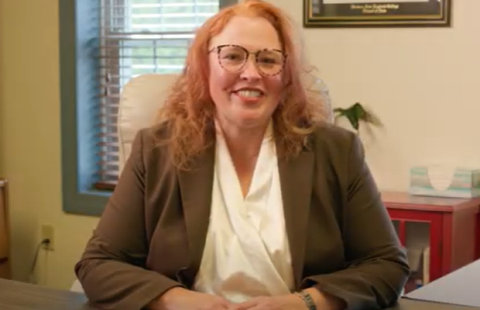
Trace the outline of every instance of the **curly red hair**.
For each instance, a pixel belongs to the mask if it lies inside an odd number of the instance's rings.
[[[197,31],[187,56],[184,70],[173,86],[159,113],[157,128],[167,126],[169,131],[168,140],[159,140],[159,143],[169,143],[174,163],[178,168],[186,168],[191,159],[211,145],[214,141],[214,104],[210,95],[208,83],[209,78],[208,51],[210,39],[220,33],[232,17],[240,15],[266,18],[278,32],[284,51],[287,55],[283,76],[285,86],[281,101],[272,115],[279,156],[296,156],[304,146],[306,137],[313,131],[316,124],[325,120],[324,105],[318,90],[310,90],[314,81],[303,55],[302,42],[298,42],[299,35],[295,34],[293,24],[289,17],[278,8],[271,4],[258,0],[248,0],[223,9],[204,23]]]

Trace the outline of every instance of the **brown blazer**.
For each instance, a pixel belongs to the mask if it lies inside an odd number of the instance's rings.
[[[386,307],[396,301],[409,275],[407,260],[365,161],[361,143],[355,134],[331,125],[322,125],[311,137],[311,146],[294,159],[278,161],[287,230],[292,256],[292,262],[297,289],[313,287],[344,299],[350,309],[358,310],[362,309],[371,310]],[[75,272],[91,302],[99,308],[138,310],[175,285],[191,288],[200,265],[208,227],[213,178],[214,146],[196,158],[197,169],[187,172],[177,170],[169,160],[166,146],[154,147],[153,133],[148,128],[139,132],[134,140],[132,151],[118,184],[81,259],[75,267]],[[168,135],[168,130],[163,130],[161,135]]]

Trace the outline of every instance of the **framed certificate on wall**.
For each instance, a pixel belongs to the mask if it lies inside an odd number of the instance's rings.
[[[312,28],[327,27],[446,27],[450,26],[451,20],[451,12],[452,0],[340,0],[304,0],[304,15],[303,19],[304,27]]]

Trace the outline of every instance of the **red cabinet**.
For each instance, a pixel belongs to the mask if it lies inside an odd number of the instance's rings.
[[[425,284],[441,277],[479,258],[479,222],[480,198],[468,199],[414,196],[407,193],[395,192],[382,192],[382,199],[396,228],[400,240],[407,249],[409,260],[414,270],[417,271],[416,282],[420,281]]]

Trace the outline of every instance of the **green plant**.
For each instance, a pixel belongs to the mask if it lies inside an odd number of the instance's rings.
[[[347,108],[334,108],[333,111],[336,124],[339,118],[345,117],[358,134],[362,123],[367,127],[367,130],[369,126],[379,127],[383,127],[383,125],[379,118],[370,110],[366,108],[358,102]]]

